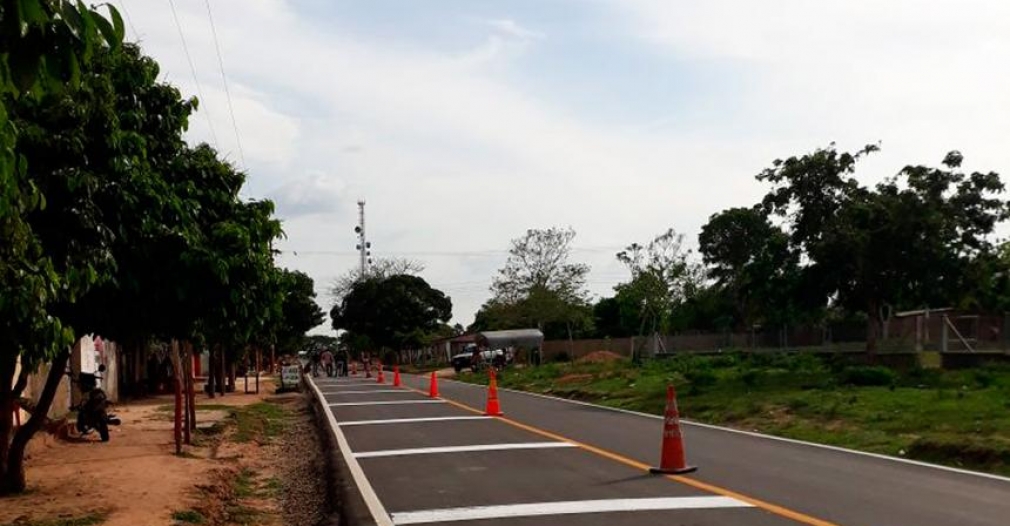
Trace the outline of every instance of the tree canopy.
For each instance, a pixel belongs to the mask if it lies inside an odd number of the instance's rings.
[[[80,335],[94,333],[136,345],[153,338],[187,340],[222,348],[233,361],[251,345],[292,341],[323,320],[308,276],[276,268],[273,245],[283,233],[271,202],[240,197],[246,177],[206,145],[189,146],[182,136],[198,101],[183,98],[176,88],[157,81],[158,65],[135,46],[121,44],[121,22],[114,10],[111,23],[68,2],[21,2],[22,28],[32,35],[36,24],[50,24],[27,45],[40,69],[23,65],[20,48],[4,53],[3,117],[7,164],[0,166],[0,308],[0,412],[7,415],[27,384],[28,375],[47,362],[51,369],[33,416],[12,436],[11,419],[0,419],[0,493],[22,491],[25,485],[23,454],[28,440],[41,426],[67,363],[69,345]],[[47,40],[71,26],[76,47],[64,49]],[[4,10],[1,41],[6,46],[19,39],[11,36],[12,11]],[[85,46],[79,41],[91,33],[95,40]],[[26,78],[13,80],[11,71]]]
[[[366,338],[363,343],[398,351],[417,348],[424,344],[428,335],[440,330],[443,324],[452,317],[452,301],[442,292],[432,288],[423,278],[404,274],[399,274],[383,278],[371,278],[357,283],[338,305],[334,306],[330,313],[333,329],[349,333],[345,342],[353,343],[352,338]]]

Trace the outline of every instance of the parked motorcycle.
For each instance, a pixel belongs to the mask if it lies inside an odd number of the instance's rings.
[[[109,425],[120,425],[121,421],[115,415],[108,412],[109,403],[105,391],[99,387],[100,374],[106,371],[105,365],[100,365],[97,373],[79,373],[75,379],[72,372],[67,373],[73,383],[76,383],[83,396],[81,403],[72,407],[77,411],[76,429],[83,435],[88,434],[93,430],[97,430],[102,441],[105,442],[109,441]]]

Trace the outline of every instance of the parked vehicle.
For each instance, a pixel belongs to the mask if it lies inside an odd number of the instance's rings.
[[[77,414],[76,429],[83,435],[88,434],[93,430],[97,430],[102,441],[106,442],[110,440],[109,425],[120,425],[121,421],[115,415],[108,412],[109,405],[106,393],[99,386],[100,374],[106,371],[105,365],[100,365],[97,373],[79,373],[75,378],[72,372],[68,371],[67,375],[77,386],[83,397],[81,403],[71,407]]]
[[[475,360],[475,353],[471,346],[467,351],[454,355],[451,360],[454,370],[458,373],[467,368],[475,372],[482,370],[490,364],[500,371],[503,367],[512,362],[512,354],[505,349],[487,350],[483,350],[477,355],[479,358]]]

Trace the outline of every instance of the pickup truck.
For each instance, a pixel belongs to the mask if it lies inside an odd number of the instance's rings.
[[[455,371],[458,373],[465,369],[469,369],[476,370],[477,365],[473,363],[473,351],[456,354],[452,356],[451,363]],[[481,361],[486,364],[500,361],[503,365],[512,362],[510,354],[503,349],[487,350],[481,351]]]

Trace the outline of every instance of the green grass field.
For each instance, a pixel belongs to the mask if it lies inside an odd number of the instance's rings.
[[[502,386],[656,414],[664,410],[666,384],[676,385],[681,416],[694,420],[804,440],[1002,474],[1010,474],[1010,368],[996,366],[956,371],[918,368],[900,372],[885,368],[851,365],[842,360],[805,355],[726,355],[714,356],[684,356],[635,365],[627,361],[601,363],[549,364],[534,368],[506,370],[498,379]],[[461,380],[482,383],[487,380],[481,375],[463,374]]]

